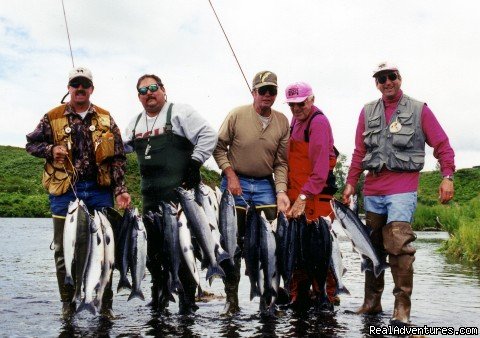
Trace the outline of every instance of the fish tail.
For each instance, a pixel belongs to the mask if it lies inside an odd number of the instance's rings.
[[[65,276],[65,280],[64,283],[65,285],[69,285],[74,286],[74,282],[72,276]]]
[[[350,295],[350,293],[348,289],[343,285],[341,286],[343,287],[337,288],[337,294],[345,294]]]
[[[85,303],[85,298],[81,303],[76,312],[78,313],[84,310],[87,310],[94,315],[98,314],[97,313],[97,309],[93,303],[94,303],[93,301],[88,303]]]
[[[132,290],[129,296],[127,301],[129,301],[134,298],[139,298],[144,301],[145,299],[145,298],[142,291],[139,289],[135,290]]]
[[[229,259],[230,257],[228,253],[226,251],[222,250],[217,257],[217,262],[220,263],[224,261],[225,260]]]
[[[377,277],[378,278],[383,271],[390,266],[386,263],[382,263],[379,265],[374,267],[374,271],[375,277]]]
[[[206,280],[208,280],[210,281],[210,285],[214,277],[220,277],[224,278],[225,277],[225,273],[223,269],[217,264],[213,265],[212,263],[208,268],[206,276]]]
[[[119,281],[117,288],[117,293],[122,290],[125,289],[132,289],[132,287],[127,277],[126,276],[122,276]]]

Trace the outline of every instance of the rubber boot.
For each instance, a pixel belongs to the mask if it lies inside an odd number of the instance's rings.
[[[179,304],[179,314],[185,315],[194,314],[198,310],[198,306],[195,303],[195,294],[197,290],[197,285],[187,266],[182,259],[180,266],[179,271],[180,280],[182,284],[182,289],[178,292]]]
[[[398,326],[408,325],[410,322],[411,297],[413,286],[413,263],[416,257],[412,255],[403,255],[397,256],[391,255],[389,256],[391,271],[395,286],[393,292],[395,298],[393,315],[391,319],[391,323]]]
[[[115,319],[115,314],[112,308],[113,302],[112,280],[113,276],[113,270],[112,273],[110,277],[110,280],[106,286],[104,292],[102,299],[101,307],[100,310],[100,314],[103,318],[110,319],[110,320]]]
[[[151,293],[151,301],[146,305],[153,309],[157,309],[159,302],[159,289],[154,280],[152,280]]]
[[[382,312],[381,298],[384,288],[384,270],[377,279],[372,271],[366,270],[365,273],[364,302],[360,308],[356,309],[355,313],[360,314],[377,314]],[[387,215],[383,215],[370,212],[366,212],[366,225],[372,229],[372,232],[370,238],[374,247],[375,248],[380,259],[385,259],[386,255],[385,251],[383,248],[383,242],[382,229],[385,225],[387,220]]]
[[[223,315],[232,315],[237,313],[240,311],[238,297],[238,287],[240,279],[240,265],[241,261],[240,257],[235,257],[235,265],[233,269],[225,269],[226,276],[224,279],[226,298],[226,302],[224,308],[221,313]]]
[[[54,235],[53,243],[54,247],[54,256],[57,280],[60,296],[62,303],[62,317],[70,317],[76,313],[76,305],[74,298],[75,288],[71,285],[65,284],[66,271],[65,266],[63,247],[63,237],[65,218],[53,216]]]

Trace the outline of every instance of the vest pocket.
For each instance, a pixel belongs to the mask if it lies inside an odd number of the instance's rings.
[[[383,165],[381,154],[379,151],[378,151],[371,153],[367,153],[362,161],[362,166],[364,170],[372,170],[377,172],[380,171]]]
[[[413,140],[414,130],[409,128],[405,128],[403,127],[400,131],[396,133],[392,133],[392,143],[395,147],[403,149],[404,148],[409,148],[413,147]]]
[[[389,170],[396,171],[415,172],[419,171],[423,168],[424,164],[424,156],[420,154],[411,154],[411,155],[403,153],[395,152],[389,152],[387,163],[387,167]]]
[[[375,127],[379,127],[381,123],[381,115],[377,115],[379,116],[372,116],[371,119],[368,120],[368,127],[371,128]]]
[[[379,146],[380,135],[381,129],[376,129],[378,130],[374,130],[366,131],[362,134],[364,138],[364,143],[367,148],[370,149],[374,148]]]

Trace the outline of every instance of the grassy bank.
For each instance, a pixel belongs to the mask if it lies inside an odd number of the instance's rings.
[[[415,214],[414,227],[415,230],[421,230],[427,228],[438,228],[449,232],[451,239],[444,244],[443,250],[448,256],[460,261],[474,264],[480,267],[480,168],[459,169],[455,175],[455,197],[448,205],[441,205],[438,201],[438,188],[441,180],[439,172],[432,172],[422,173],[420,181],[418,204],[417,210]]]
[[[41,184],[42,173],[44,160],[30,155],[22,148],[7,146],[0,146],[0,217],[50,217],[51,215],[49,208],[48,196]],[[140,176],[138,170],[138,163],[135,154],[128,154],[126,183],[132,198],[133,205],[141,207],[140,184]],[[219,180],[219,174],[212,170],[202,167],[201,171],[204,182],[211,186],[218,184]]]

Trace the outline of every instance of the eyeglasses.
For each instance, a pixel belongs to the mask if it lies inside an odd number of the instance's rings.
[[[73,88],[77,89],[81,86],[85,89],[87,89],[93,86],[92,82],[90,80],[81,78],[77,78],[79,79],[73,79],[73,80],[69,82],[69,86],[73,87]]]
[[[387,78],[391,81],[393,81],[397,80],[398,77],[396,73],[388,73],[390,74],[378,76],[377,79],[378,83],[383,84],[385,84],[387,80]]]
[[[277,95],[277,87],[273,86],[263,86],[257,89],[258,94],[263,96],[264,95],[268,92],[269,92],[269,94],[273,96]]]
[[[137,89],[139,94],[142,95],[146,95],[148,92],[149,91],[153,93],[154,92],[159,91],[157,90],[161,87],[160,86],[159,84],[152,84],[148,86],[141,87]]]
[[[302,102],[289,102],[288,105],[292,108],[296,107],[294,106],[296,105],[301,108],[303,108],[305,106],[306,100]]]

